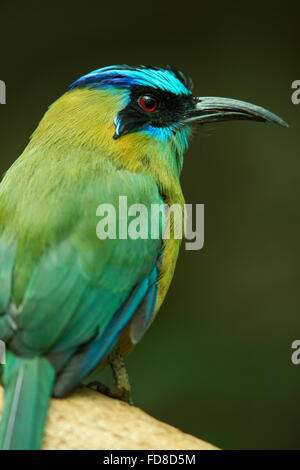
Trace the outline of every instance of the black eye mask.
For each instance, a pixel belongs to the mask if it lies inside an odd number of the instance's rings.
[[[130,101],[126,107],[118,113],[116,121],[116,132],[113,139],[116,139],[126,134],[140,130],[148,125],[155,127],[171,127],[181,122],[194,106],[194,99],[192,95],[176,95],[170,92],[156,89],[150,87],[136,86],[131,87]],[[144,109],[139,105],[139,99],[143,96],[151,96],[157,100],[158,104],[157,108],[151,112]]]

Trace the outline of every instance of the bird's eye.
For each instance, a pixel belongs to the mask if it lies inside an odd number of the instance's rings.
[[[142,109],[148,112],[153,112],[157,109],[158,105],[158,100],[154,97],[150,95],[144,95],[146,96],[141,96],[138,101],[139,104]]]

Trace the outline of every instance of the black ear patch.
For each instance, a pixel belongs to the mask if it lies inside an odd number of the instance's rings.
[[[175,129],[189,114],[194,107],[194,99],[192,95],[177,95],[170,92],[150,87],[136,85],[131,88],[130,100],[127,106],[117,114],[116,123],[116,132],[113,137],[116,139],[126,134],[139,131],[147,126]],[[157,109],[153,112],[149,112],[141,108],[139,104],[139,97],[149,95],[156,98],[158,102]]]

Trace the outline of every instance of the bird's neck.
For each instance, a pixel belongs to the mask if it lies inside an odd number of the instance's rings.
[[[43,147],[56,145],[57,147],[84,148],[100,154],[109,155],[130,171],[141,171],[145,170],[147,160],[151,159],[155,164],[165,164],[169,166],[169,170],[179,177],[182,167],[182,150],[179,144],[180,137],[165,143],[144,132],[136,132],[123,136],[116,140],[112,138],[115,132],[114,120],[118,111],[126,106],[128,99],[128,92],[123,90],[109,89],[98,90],[94,89],[76,89],[66,93],[52,105],[44,116],[32,137],[30,147],[38,146]],[[177,151],[181,155],[175,155]]]
[[[14,165],[20,164],[37,169],[40,165],[47,169],[47,159],[49,164],[48,168],[61,167],[65,164],[71,170],[65,174],[71,180],[65,184],[77,184],[71,178],[76,178],[75,168],[88,167],[97,173],[102,171],[103,159],[109,159],[114,167],[134,172],[150,174],[156,181],[165,199],[170,203],[170,199],[178,199],[182,198],[179,180],[183,157],[183,149],[173,141],[169,142],[163,142],[144,132],[137,132],[123,136],[116,140],[112,138],[115,132],[114,118],[119,110],[126,106],[128,96],[124,91],[111,89],[105,90],[75,89],[65,94],[52,105],[42,119],[24,153]]]

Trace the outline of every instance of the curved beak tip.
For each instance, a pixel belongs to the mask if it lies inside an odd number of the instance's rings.
[[[280,119],[281,122],[279,124],[284,127],[289,128],[290,126],[287,122],[282,119]]]
[[[255,120],[263,122],[270,122],[275,123],[284,127],[289,127],[288,123],[276,115],[264,108],[247,102],[228,98],[212,97],[195,97],[195,106],[187,122],[196,121],[203,123],[214,122],[224,120]]]

